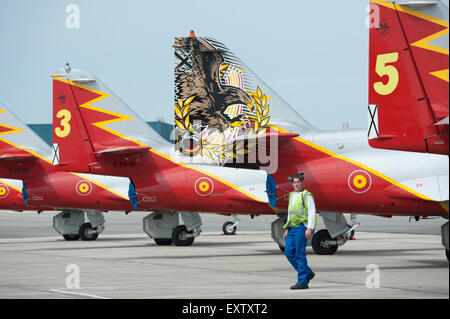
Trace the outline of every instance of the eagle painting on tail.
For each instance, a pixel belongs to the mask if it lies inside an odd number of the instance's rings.
[[[234,116],[227,112],[228,107],[234,105],[241,105],[248,106],[252,104],[252,99],[250,95],[242,89],[235,86],[222,83],[220,71],[220,66],[225,62],[221,52],[214,47],[203,38],[190,37],[192,38],[176,38],[174,47],[177,64],[175,70],[175,92],[176,100],[185,100],[189,98],[194,97],[189,105],[189,116],[192,123],[200,120],[202,127],[208,126],[211,128],[215,128],[222,132],[227,129],[230,124],[242,122],[243,113]]]

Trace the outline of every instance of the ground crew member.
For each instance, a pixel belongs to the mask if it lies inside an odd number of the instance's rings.
[[[283,228],[286,229],[283,237],[285,240],[285,255],[294,268],[298,273],[297,283],[290,288],[292,289],[305,289],[309,288],[308,283],[316,274],[308,267],[306,256],[306,248],[307,240],[310,238],[316,222],[316,210],[313,195],[303,188],[304,173],[296,173],[289,177],[289,181],[295,190],[289,194],[288,219]]]

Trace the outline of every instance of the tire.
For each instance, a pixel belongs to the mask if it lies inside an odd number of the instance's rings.
[[[63,235],[63,238],[67,241],[75,241],[80,239],[80,236],[79,235],[75,235],[71,234],[72,235],[65,234],[67,235]]]
[[[194,237],[188,238],[183,238],[184,234],[190,233],[187,230],[185,225],[180,225],[175,228],[172,233],[172,242],[177,246],[187,246],[191,245],[194,241]]]
[[[228,221],[224,223],[222,227],[223,233],[226,235],[234,235],[236,231],[236,226],[232,226],[234,225],[234,222]]]
[[[79,231],[79,235],[82,241],[93,241],[97,239],[98,237],[98,233],[93,234],[89,234],[88,231],[93,229],[90,223],[85,223],[80,227]]]
[[[171,245],[172,243],[172,239],[170,238],[154,238],[155,243],[158,245]]]
[[[330,234],[329,234],[328,230],[324,229],[323,229],[314,234],[314,235],[312,239],[312,247],[314,252],[319,255],[330,255],[334,254],[337,250],[339,246],[325,246],[323,243],[327,240],[331,240]]]

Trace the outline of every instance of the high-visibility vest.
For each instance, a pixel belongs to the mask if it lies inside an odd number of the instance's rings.
[[[308,222],[308,206],[307,204],[308,196],[313,196],[309,191],[303,190],[300,195],[295,202],[292,200],[294,192],[291,192],[289,196],[288,217],[287,223],[285,224],[284,228],[288,228],[291,226],[298,227],[300,224]],[[317,221],[317,215],[316,218]]]

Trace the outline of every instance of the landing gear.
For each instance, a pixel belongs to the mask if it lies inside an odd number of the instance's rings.
[[[236,231],[236,227],[234,222],[230,221],[228,221],[224,223],[222,227],[223,233],[226,235],[234,235]]]
[[[96,229],[92,227],[91,223],[85,223],[80,227],[79,232],[79,238],[84,241],[92,241],[97,239],[99,234],[99,233]]]
[[[177,246],[191,246],[194,241],[194,237],[192,231],[188,232],[185,225],[179,225],[173,230],[172,235],[172,239],[173,243]]]
[[[222,229],[224,234],[227,235],[234,235],[236,231],[237,227],[236,229],[237,224],[242,220],[237,216],[239,215],[234,214],[233,217],[233,221],[228,221],[223,224]]]
[[[315,253],[321,255],[329,255],[333,254],[337,251],[338,247],[343,245],[349,240],[353,238],[355,228],[360,225],[355,220],[355,216],[351,215],[352,225],[349,226],[343,214],[333,213],[325,213],[321,212],[320,215],[325,223],[326,229],[320,230],[313,234],[306,245],[311,245]],[[271,225],[271,234],[272,238],[279,246],[280,250],[284,252],[285,246],[285,240],[282,238],[285,231],[283,227],[287,220],[287,215],[280,215]]]
[[[346,219],[342,213],[333,213],[321,212],[320,215],[323,219],[326,229],[319,230],[312,238],[312,247],[314,252],[319,255],[332,255],[337,251],[338,247],[343,245],[354,237],[354,230],[360,225],[356,220],[356,216],[352,214],[351,217],[352,225],[348,224]]]
[[[172,243],[172,239],[170,238],[166,239],[168,238],[154,238],[155,243],[158,245],[171,245]]]
[[[178,246],[188,246],[193,244],[195,237],[199,236],[201,232],[200,226],[202,225],[201,219],[199,213],[191,213],[167,211],[154,211],[143,219],[143,227],[144,231],[151,239],[152,237],[157,245],[171,245],[172,243]],[[185,224],[183,225],[179,225],[179,215]]]
[[[68,241],[76,241],[80,239],[80,236],[78,235],[63,235],[63,238]]]
[[[312,246],[315,253],[319,255],[330,255],[334,254],[337,250],[338,249],[338,245],[334,244],[327,229],[323,229],[319,231],[313,236],[312,242]]]
[[[96,240],[98,236],[104,229],[105,220],[102,212],[90,210],[86,211],[74,210],[67,210],[69,211],[64,211],[58,214],[53,217],[53,226],[56,231],[62,235],[64,239],[68,241],[79,240],[89,241]],[[85,214],[89,221],[89,222],[85,224]]]

